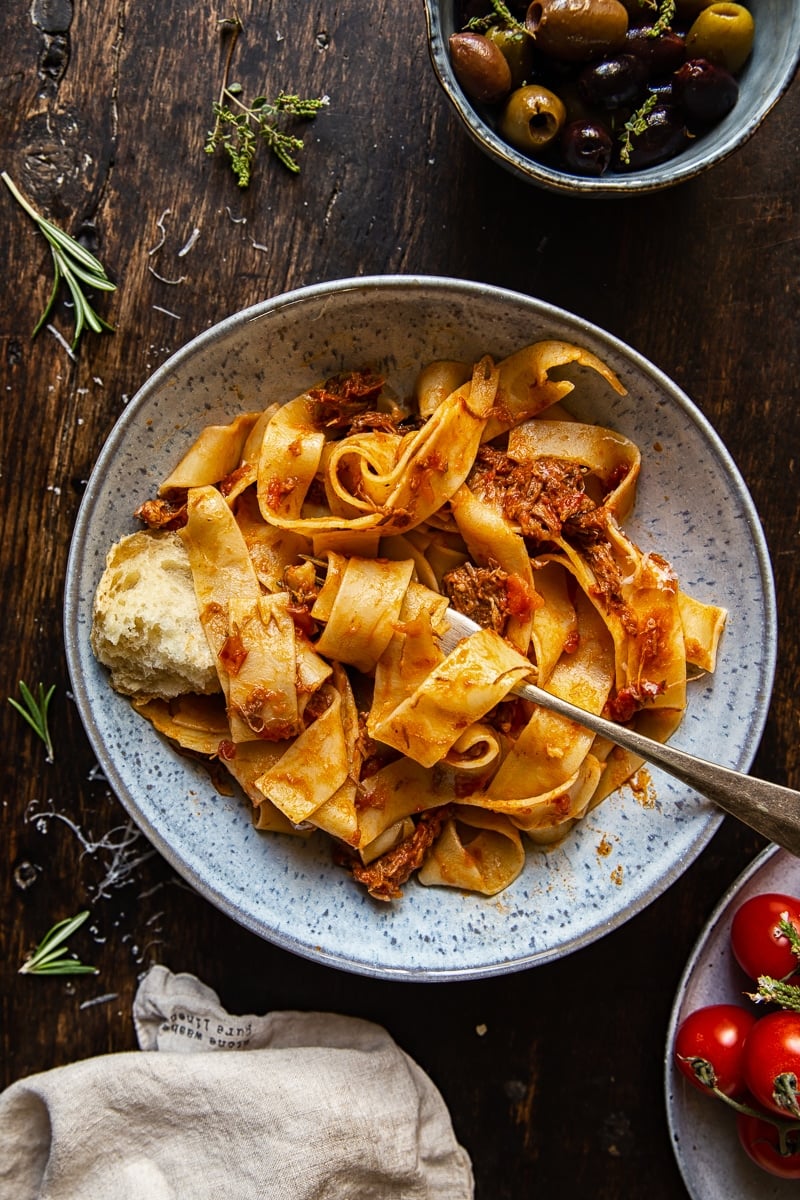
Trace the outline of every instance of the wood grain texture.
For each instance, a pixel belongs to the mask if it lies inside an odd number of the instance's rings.
[[[690,394],[728,444],[761,513],[774,564],[781,631],[774,700],[754,772],[798,788],[798,555],[797,280],[800,275],[796,137],[800,108],[797,82],[746,147],[706,176],[671,191],[631,201],[571,201],[534,190],[491,165],[467,139],[447,107],[429,66],[421,5],[240,1],[244,29],[232,72],[250,96],[283,88],[330,96],[330,108],[308,126],[297,178],[262,157],[247,191],[239,191],[222,157],[202,152],[225,54],[216,11],[184,2],[39,0],[0,13],[3,166],[41,210],[95,249],[119,286],[97,304],[118,332],[87,336],[74,359],[49,329],[30,339],[52,279],[46,246],[3,188],[0,192],[0,240],[7,284],[0,299],[3,641],[1,696],[15,695],[19,680],[54,683],[55,763],[6,704],[3,712],[0,1037],[3,1084],[65,1062],[135,1046],[129,1006],[139,977],[152,961],[201,976],[233,1011],[318,1007],[369,1017],[385,1025],[432,1076],[450,1107],[457,1134],[473,1158],[480,1198],[519,1200],[532,1194],[590,1195],[597,1200],[669,1200],[684,1193],[670,1148],[662,1101],[664,1035],[673,993],[688,952],[718,897],[762,845],[757,837],[727,821],[704,854],[664,896],[621,929],[559,963],[504,978],[450,985],[389,984],[328,970],[267,945],[224,917],[182,883],[135,829],[98,772],[68,691],[61,621],[64,576],[73,521],[95,458],[130,396],[168,355],[221,317],[292,287],[348,275],[401,272],[451,275],[511,287],[571,309],[625,339],[669,374]],[[102,974],[73,982],[19,977],[15,968],[53,920],[89,906],[92,923],[74,943]],[[71,315],[60,304],[51,323],[68,339]]]

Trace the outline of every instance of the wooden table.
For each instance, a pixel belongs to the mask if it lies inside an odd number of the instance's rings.
[[[244,25],[232,71],[249,95],[285,89],[330,97],[330,107],[307,127],[298,177],[261,156],[248,190],[239,190],[222,158],[202,152],[223,67],[225,37],[216,20],[229,14],[180,1],[72,5],[69,0],[36,0],[3,13],[3,166],[39,209],[97,250],[119,287],[97,304],[117,332],[86,336],[74,358],[50,328],[30,339],[53,279],[44,241],[2,188],[2,404],[3,619],[2,696],[17,695],[18,681],[54,683],[55,763],[10,707],[5,708],[2,810],[2,1082],[80,1058],[136,1046],[129,1010],[139,976],[154,961],[199,975],[233,1012],[320,1008],[368,1017],[384,1024],[439,1085],[474,1164],[478,1196],[500,1200],[534,1194],[660,1200],[685,1194],[669,1143],[662,1096],[665,1029],[673,994],[687,954],[719,896],[762,846],[761,839],[729,821],[669,892],[618,931],[555,964],[484,981],[432,985],[387,983],[327,969],[268,945],[213,909],[176,876],[136,831],[99,773],[68,690],[61,619],[64,572],[73,521],[95,458],[127,400],[168,355],[221,317],[294,286],[363,273],[435,273],[504,285],[559,304],[619,335],[675,379],[697,403],[729,446],[761,513],[774,565],[782,630],[773,705],[753,772],[799,787],[798,679],[797,327],[800,227],[796,146],[800,99],[797,82],[744,149],[697,181],[634,202],[571,201],[528,187],[489,163],[466,138],[444,100],[429,65],[421,4],[239,3]],[[102,974],[74,982],[18,976],[23,956],[55,919],[91,908],[79,945]],[[68,340],[72,317],[60,303],[51,324]]]

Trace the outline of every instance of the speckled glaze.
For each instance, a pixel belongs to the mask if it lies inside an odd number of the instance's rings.
[[[740,96],[732,113],[677,158],[645,170],[605,175],[599,178],[582,177],[559,171],[525,156],[497,135],[488,109],[476,109],[466,98],[453,73],[448,52],[449,36],[456,31],[457,0],[425,0],[430,57],[436,76],[468,135],[493,159],[516,176],[553,191],[576,196],[614,196],[637,195],[659,190],[693,177],[726,158],[749,139],[790,84],[800,59],[800,5],[792,0],[747,0],[756,26],[752,56],[739,74]]]
[[[110,543],[137,526],[132,516],[207,422],[226,422],[239,411],[286,400],[335,370],[369,364],[385,372],[399,390],[409,389],[419,366],[436,357],[474,359],[487,352],[499,357],[540,338],[561,338],[590,348],[618,372],[629,393],[620,398],[594,373],[578,369],[578,415],[618,429],[641,444],[644,462],[636,512],[627,525],[640,546],[659,550],[671,559],[686,590],[731,610],[716,674],[691,686],[688,712],[674,742],[685,749],[746,771],[759,743],[772,686],[776,637],[772,575],[758,518],[737,470],[714,431],[685,395],[642,356],[591,324],[535,299],[487,286],[439,278],[387,276],[322,283],[267,301],[224,320],[176,353],[144,384],[116,424],[95,466],[75,525],[64,605],[67,655],[76,702],[100,763],[116,793],[161,853],[196,889],[237,921],[288,950],[340,968],[383,978],[418,980],[464,979],[515,971],[562,956],[614,929],[663,892],[699,854],[723,819],[717,810],[677,782],[654,770],[655,806],[646,808],[625,788],[594,811],[562,846],[543,853],[531,848],[521,877],[493,900],[410,882],[401,901],[386,906],[372,900],[331,862],[330,843],[320,835],[305,842],[254,831],[245,801],[217,795],[203,769],[176,755],[109,685],[89,646],[92,600]]]
[[[666,1050],[666,1104],[673,1149],[691,1200],[787,1200],[798,1193],[798,1181],[775,1179],[752,1163],[740,1147],[735,1127],[735,1114],[724,1105],[702,1095],[673,1067],[672,1047],[678,1026],[691,1011],[713,1003],[746,1004],[743,993],[755,987],[736,963],[729,946],[730,928],[735,911],[748,897],[765,892],[777,892],[800,896],[800,859],[772,845],[762,852],[732,885],[711,916],[691,954],[680,983],[670,1020]]]

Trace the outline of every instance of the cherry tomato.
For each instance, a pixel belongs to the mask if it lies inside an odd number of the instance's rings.
[[[677,1031],[674,1048],[674,1057],[678,1069],[702,1091],[707,1091],[715,1083],[704,1064],[710,1064],[717,1088],[729,1097],[744,1094],[746,1087],[743,1072],[744,1048],[751,1029],[756,1024],[756,1017],[748,1010],[732,1004],[716,1004],[697,1009],[684,1019]]]
[[[785,1122],[782,1132],[775,1123],[744,1114],[737,1114],[737,1130],[740,1142],[748,1155],[757,1165],[774,1176],[789,1179],[800,1179],[800,1126]]]
[[[800,1118],[800,1102],[797,1095],[800,1084],[800,1013],[784,1010],[772,1012],[757,1020],[748,1033],[743,1058],[743,1069],[745,1081],[751,1093],[768,1111],[778,1113],[785,1117]]]
[[[731,948],[741,967],[755,981],[762,975],[783,979],[799,968],[800,962],[792,951],[789,939],[777,928],[784,913],[800,934],[800,899],[779,893],[763,893],[752,897],[743,903],[735,913],[731,928]]]

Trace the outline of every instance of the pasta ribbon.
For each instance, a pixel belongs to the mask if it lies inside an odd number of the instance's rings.
[[[351,664],[364,673],[372,671],[391,640],[394,624],[398,619],[405,594],[414,569],[413,561],[372,560],[361,558],[349,558],[341,575],[336,577],[336,594],[327,611],[325,628],[316,644],[317,651],[324,657]],[[316,604],[311,610],[312,616],[321,614]]]
[[[424,766],[432,766],[443,758],[470,725],[484,716],[530,673],[530,663],[491,630],[482,630],[465,639],[436,667],[432,670],[414,692],[383,718],[368,722],[369,733],[376,739],[394,748]]]
[[[454,809],[453,814],[444,824],[442,831],[418,876],[423,884],[456,887],[492,896],[508,887],[521,872],[525,861],[525,853],[519,833],[512,823],[502,815],[461,806]]]
[[[212,485],[229,476],[241,464],[247,440],[262,416],[259,412],[249,412],[240,415],[229,424],[224,426],[210,425],[205,427],[184,457],[158,489],[159,496],[164,496],[176,490]]]

